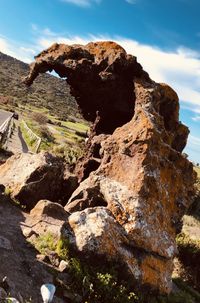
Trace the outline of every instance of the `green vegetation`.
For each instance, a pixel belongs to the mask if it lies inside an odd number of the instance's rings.
[[[87,132],[89,128],[88,124],[81,116],[74,98],[70,95],[70,88],[65,81],[56,77],[46,74],[42,74],[30,88],[26,88],[26,86],[21,83],[21,79],[27,75],[29,69],[28,65],[22,62],[15,60],[11,57],[0,53],[0,108],[11,111],[15,111],[19,114],[20,120],[23,119],[31,130],[42,139],[39,150],[38,151],[46,150],[54,153],[59,156],[64,157],[69,164],[74,164],[83,153],[83,144]],[[34,153],[37,145],[37,138],[30,139],[25,128],[20,124],[23,137],[30,150]],[[9,66],[9,76],[7,66]]]
[[[29,88],[22,84],[22,79],[28,74],[29,68],[28,64],[22,62],[4,54],[0,53],[0,93],[1,91],[0,99],[1,108],[14,110],[18,111],[27,105],[31,105],[37,108],[40,108],[43,113],[46,109],[52,115],[57,117],[61,120],[70,120],[71,117],[81,119],[76,103],[74,99],[70,93],[70,88],[67,84],[66,81],[54,76],[47,74],[41,74],[34,84]]]
[[[54,146],[53,150],[52,150],[54,154],[58,155],[56,156],[64,157],[67,163],[71,165],[75,164],[80,157],[83,156],[84,148],[81,149],[81,145],[80,147],[75,145],[74,147],[72,144],[68,143],[69,144],[65,144]]]
[[[6,187],[4,193],[6,196],[10,197],[10,196],[12,192],[12,190],[8,187]]]
[[[35,247],[40,253],[45,255],[48,254],[49,251],[56,251],[57,242],[55,238],[52,234],[48,232],[48,233],[42,235],[36,238],[36,239],[33,244],[34,244]]]
[[[129,279],[122,274],[122,268],[119,263],[117,265],[116,263],[97,260],[91,262],[84,260],[74,252],[67,238],[62,238],[57,241],[52,234],[48,233],[37,238],[34,242],[35,247],[40,251],[40,253],[48,255],[49,251],[53,251],[56,252],[60,259],[67,261],[68,265],[67,270],[71,279],[66,286],[61,280],[57,279],[57,287],[69,291],[72,298],[70,302],[76,302],[75,297],[76,298],[82,299],[77,302],[87,303],[102,303],[100,302],[109,303],[158,303],[195,303],[200,302],[200,294],[190,287],[179,278],[173,279],[177,287],[177,291],[167,296],[156,296],[148,293],[148,300],[146,293],[135,293],[133,289],[133,284],[129,280]],[[185,244],[185,240],[182,240],[181,234],[178,241]]]
[[[31,150],[33,153],[35,150],[37,142],[37,138],[36,137],[30,138],[30,136],[28,134],[23,122],[20,122],[20,128],[23,138],[27,145],[30,151]]]
[[[183,225],[182,232],[178,235],[176,239],[179,252],[178,258],[182,269],[180,267],[180,278],[187,282],[187,285],[185,282],[185,290],[197,299],[195,302],[200,302],[200,294],[194,291],[194,289],[200,291],[200,273],[199,269],[200,251],[200,168],[196,166],[194,169],[198,175],[196,185],[196,194],[192,204],[186,215],[183,218]],[[178,282],[180,288],[180,283],[181,279],[179,279]]]
[[[66,121],[67,122],[62,121],[62,125],[77,131],[83,132],[87,132],[88,130],[88,125],[85,124],[80,122],[76,122]]]

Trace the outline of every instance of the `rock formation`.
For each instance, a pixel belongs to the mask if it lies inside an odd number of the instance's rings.
[[[113,42],[90,43],[85,46],[56,44],[38,55],[25,82],[29,86],[39,73],[55,70],[60,76],[66,78],[85,118],[94,122],[93,132],[88,141],[88,151],[84,159],[78,165],[76,170],[82,182],[66,203],[65,210],[70,213],[68,220],[69,227],[66,231],[71,241],[78,250],[86,254],[105,255],[109,259],[118,260],[124,264],[138,285],[149,286],[163,293],[169,293],[172,287],[171,278],[174,257],[177,252],[175,237],[180,228],[180,220],[192,200],[194,179],[193,166],[181,153],[187,142],[188,128],[179,122],[179,103],[177,94],[168,85],[155,83],[142,68],[135,57],[126,54],[125,50]]]

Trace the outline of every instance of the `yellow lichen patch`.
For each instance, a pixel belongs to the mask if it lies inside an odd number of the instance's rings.
[[[104,57],[105,57],[112,53],[116,53],[123,52],[125,53],[125,51],[121,46],[116,43],[112,41],[101,41],[103,42],[99,42],[91,43],[87,44],[87,47],[91,54],[93,54],[98,57],[104,55]]]

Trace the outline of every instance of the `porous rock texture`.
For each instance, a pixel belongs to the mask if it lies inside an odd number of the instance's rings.
[[[186,144],[189,131],[187,127],[179,122],[179,103],[177,94],[168,85],[155,83],[142,68],[135,57],[126,54],[125,50],[114,42],[89,43],[85,46],[56,44],[38,55],[25,82],[30,85],[39,73],[54,69],[61,77],[67,77],[66,81],[71,85],[72,91],[82,111],[85,118],[94,122],[92,132],[87,144],[87,153],[81,163],[77,164],[77,173],[82,181],[71,197],[66,203],[65,210],[71,213],[68,219],[69,228],[71,233],[70,239],[77,249],[85,254],[104,255],[109,259],[118,260],[124,264],[134,279],[139,285],[148,286],[163,293],[169,293],[172,288],[171,275],[173,267],[173,258],[177,252],[175,237],[181,226],[180,221],[184,213],[192,201],[194,180],[195,176],[192,165],[181,153]],[[69,235],[69,229],[65,232]]]

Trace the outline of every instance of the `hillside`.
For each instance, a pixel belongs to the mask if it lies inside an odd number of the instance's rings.
[[[27,88],[22,82],[22,78],[28,74],[29,68],[28,64],[22,62],[0,52],[0,106],[2,107],[5,102],[5,98],[1,97],[8,97],[9,102],[10,102],[16,106],[20,104],[25,105],[27,104],[37,107],[45,108],[49,110],[50,114],[58,117],[59,119],[68,120],[72,117],[80,117],[76,103],[74,99],[70,93],[70,87],[66,84],[65,80],[56,77],[49,74],[44,74],[40,75],[31,88],[27,89]]]

